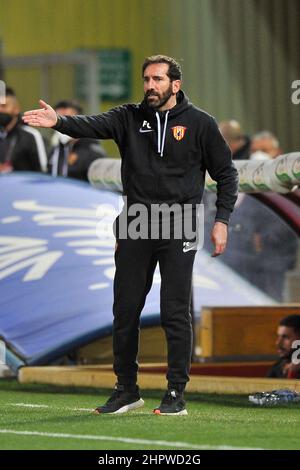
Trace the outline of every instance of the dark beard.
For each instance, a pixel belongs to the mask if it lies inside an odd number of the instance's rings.
[[[159,95],[150,90],[145,95],[145,100],[149,107],[156,109],[158,109],[164,106],[173,94],[172,89],[172,85],[170,85],[170,86],[166,92],[162,94],[162,95],[157,103],[150,103],[148,99],[151,95],[157,96]]]

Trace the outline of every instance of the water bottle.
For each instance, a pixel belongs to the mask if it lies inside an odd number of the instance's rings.
[[[256,405],[271,405],[286,404],[298,401],[300,400],[300,395],[295,391],[287,389],[281,389],[277,390],[263,392],[258,392],[252,395],[249,395],[249,401]]]

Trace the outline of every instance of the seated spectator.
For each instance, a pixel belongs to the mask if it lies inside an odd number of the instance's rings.
[[[54,177],[58,176],[69,177],[87,181],[87,175],[89,166],[95,159],[107,157],[106,153],[98,140],[86,138],[74,139],[55,130],[51,140],[51,146],[48,163],[48,172]],[[81,107],[76,101],[70,100],[64,100],[57,103],[54,107],[57,114],[64,116],[70,116],[84,113]]]
[[[252,160],[271,160],[282,154],[279,144],[279,142],[275,135],[268,131],[264,131],[257,133],[252,137],[251,144],[250,153],[251,151],[250,158]]]
[[[276,343],[279,359],[268,372],[267,376],[271,378],[286,378],[291,379],[296,378],[300,378],[300,364],[293,363],[292,354],[296,352],[297,348],[293,348],[293,342],[300,339],[300,315],[294,314],[285,317],[280,321],[277,332],[277,338]],[[300,354],[296,353],[297,359],[300,360]]]
[[[20,117],[20,105],[14,91],[10,88],[6,88],[6,95],[5,104],[0,104],[0,173],[9,172],[14,170],[19,171],[47,171],[47,155],[43,139],[39,131],[28,126],[24,125]]]
[[[229,120],[220,122],[219,129],[229,146],[231,150],[233,159],[237,160],[241,160],[248,159],[250,154],[250,138],[244,134],[240,124],[235,120]]]

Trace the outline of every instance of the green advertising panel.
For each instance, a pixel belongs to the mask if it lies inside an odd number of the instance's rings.
[[[97,85],[99,90],[99,99],[102,101],[116,101],[129,99],[131,95],[131,69],[132,65],[131,56],[131,52],[127,49],[103,49],[96,52]],[[75,94],[80,99],[86,99],[88,94],[89,84],[88,76],[89,70],[88,66],[82,65],[77,65],[75,68]]]

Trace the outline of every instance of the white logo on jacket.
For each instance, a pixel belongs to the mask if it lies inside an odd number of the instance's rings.
[[[153,132],[154,130],[153,128],[152,130],[150,123],[148,121],[144,120],[140,129],[139,130],[140,133]]]
[[[197,250],[198,246],[198,242],[197,241],[195,242],[183,242],[183,252],[187,252],[193,250]]]

